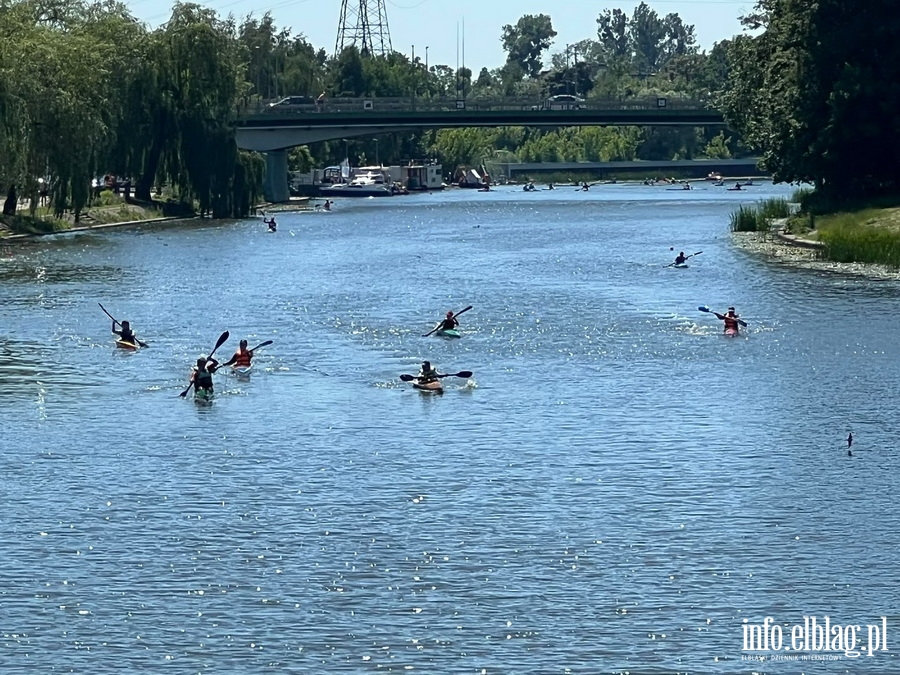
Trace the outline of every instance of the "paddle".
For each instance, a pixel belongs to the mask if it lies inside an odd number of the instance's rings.
[[[98,304],[103,312],[112,320],[114,324],[118,324],[121,328],[121,323],[117,320],[104,308],[102,304],[98,302]],[[148,344],[138,340],[135,336],[135,340],[139,346],[145,348],[149,346]]]
[[[215,346],[208,356],[206,357],[209,361],[220,346],[229,339],[229,331],[226,331],[222,333]],[[194,385],[193,379],[184,391],[178,395],[183,398],[187,395],[190,390]]]
[[[691,254],[685,257],[685,261],[686,260],[697,255],[702,254],[702,251]],[[668,267],[673,266],[678,263],[673,262],[663,267]]]
[[[718,317],[718,313],[714,312],[707,307],[701,306],[697,309],[702,312],[717,314]],[[738,318],[737,321],[741,326],[746,327],[749,325],[746,322]]]
[[[469,378],[473,375],[472,371],[462,371],[452,374],[441,374],[437,375],[438,378],[453,377]],[[400,377],[401,381],[407,382],[420,379],[416,376],[406,374],[402,374]]]
[[[467,311],[473,308],[473,306],[467,306],[467,307],[454,314],[453,317],[455,318]],[[437,326],[433,329],[427,333],[422,336],[424,337],[429,336],[438,330],[443,322],[439,322]]]

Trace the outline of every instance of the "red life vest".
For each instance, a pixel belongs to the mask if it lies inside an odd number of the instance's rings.
[[[252,353],[249,350],[243,351],[240,350],[235,353],[235,359],[233,363],[233,367],[249,367],[251,364]]]
[[[738,329],[738,323],[737,318],[733,318],[726,315],[724,318],[724,328],[727,330],[731,329],[737,331]]]

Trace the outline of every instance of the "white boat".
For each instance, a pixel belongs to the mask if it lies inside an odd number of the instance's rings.
[[[368,171],[355,175],[348,183],[338,183],[320,187],[321,195],[327,197],[336,196],[347,197],[392,196],[394,192],[392,183],[386,180],[383,172],[375,171]]]

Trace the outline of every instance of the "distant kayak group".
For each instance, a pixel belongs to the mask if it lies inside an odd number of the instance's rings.
[[[213,374],[223,368],[230,367],[233,375],[239,378],[248,379],[252,371],[254,354],[258,349],[272,344],[273,340],[267,340],[249,350],[247,339],[240,340],[238,348],[230,359],[223,364],[213,357],[217,351],[230,338],[230,331],[224,331],[208,355],[203,355],[198,358],[190,373],[188,385],[178,396],[185,398],[193,389],[193,397],[196,403],[207,404],[212,402],[214,395]],[[402,374],[399,378],[405,382],[410,382],[415,389],[428,393],[443,393],[442,379],[449,377],[471,378],[472,371],[461,371],[457,373],[440,374],[428,361],[424,361],[417,375]],[[112,321],[112,332],[116,337],[115,343],[117,348],[134,351],[150,346],[138,339],[128,320],[118,321],[102,305],[98,303],[103,311]],[[460,338],[458,316],[472,309],[471,305],[457,312],[448,311],[446,315],[425,337],[435,334],[440,337],[451,338]]]

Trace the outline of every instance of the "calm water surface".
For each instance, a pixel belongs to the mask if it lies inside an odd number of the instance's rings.
[[[280,215],[278,234],[266,234],[260,221],[185,224],[70,235],[0,250],[0,499],[0,673],[349,673],[768,673],[899,672],[900,617],[896,395],[899,372],[896,309],[900,285],[783,268],[741,252],[730,244],[727,215],[740,203],[789,192],[767,184],[738,194],[707,186],[690,192],[616,185],[529,193],[511,189],[338,202],[335,212]],[[770,615],[786,633],[810,614],[844,625],[888,622],[888,650],[851,660],[807,662],[742,660],[744,618],[757,625]],[[220,372],[215,403],[205,408],[179,398],[191,364],[227,328],[232,337],[219,353],[227,358],[241,339],[275,344],[259,351],[249,383]],[[474,371],[472,380],[453,379],[442,397],[419,394],[398,380],[428,358],[443,372]],[[115,349],[99,301],[153,346],[136,354]],[[422,337],[446,311],[471,304],[458,341]],[[699,304],[721,310],[733,303],[751,328],[730,340]],[[679,251],[701,252],[684,271],[663,267]],[[844,440],[851,428],[856,439],[849,458]]]

